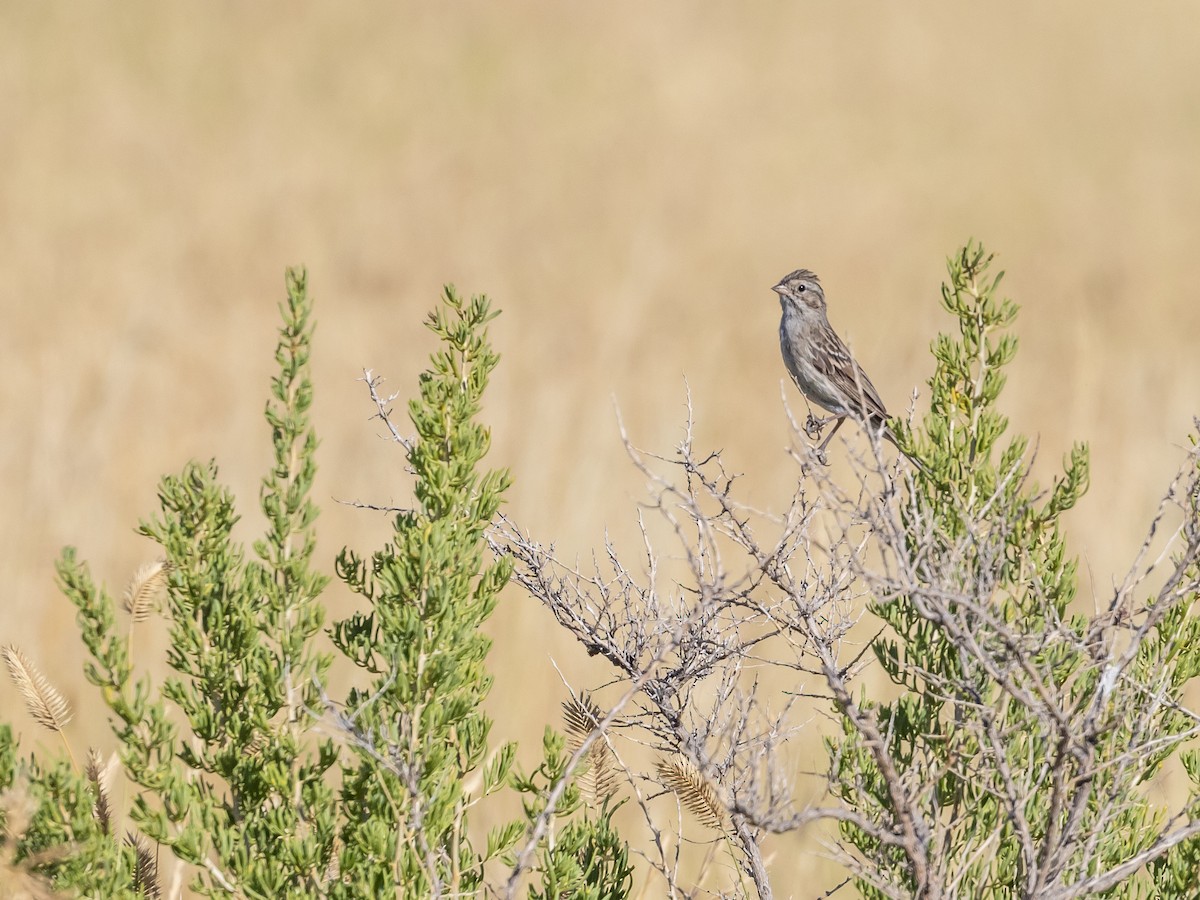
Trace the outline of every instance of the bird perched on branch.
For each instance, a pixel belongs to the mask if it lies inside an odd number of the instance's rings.
[[[805,398],[832,414],[825,419],[815,420],[810,416],[811,433],[818,437],[821,428],[831,420],[836,420],[834,426],[816,451],[821,454],[847,417],[852,417],[863,427],[895,444],[895,439],[887,423],[889,415],[877,390],[828,322],[824,291],[816,274],[806,269],[798,269],[785,277],[772,288],[779,296],[782,309],[780,328],[781,351],[786,368]]]

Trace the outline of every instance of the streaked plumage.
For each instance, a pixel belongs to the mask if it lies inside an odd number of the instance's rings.
[[[877,390],[828,322],[824,292],[817,275],[806,269],[797,269],[772,288],[779,296],[782,310],[780,326],[780,343],[785,366],[804,396],[836,417],[837,422],[819,448],[824,448],[848,415],[875,431],[882,428],[882,436],[895,443],[886,425],[889,415]]]

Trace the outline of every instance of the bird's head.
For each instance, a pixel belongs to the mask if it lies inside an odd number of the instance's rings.
[[[806,269],[798,269],[785,277],[771,289],[779,295],[782,308],[787,312],[789,308],[802,315],[808,315],[814,312],[823,313],[826,305],[823,290],[816,274]]]

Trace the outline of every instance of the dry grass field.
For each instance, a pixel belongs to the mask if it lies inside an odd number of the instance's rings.
[[[1099,594],[1127,566],[1200,408],[1200,316],[1196,272],[1200,232],[1200,6],[1189,0],[886,4],[503,3],[18,3],[0,5],[0,644],[19,643],[79,708],[70,739],[104,746],[109,737],[82,676],[72,610],[54,589],[52,563],[62,544],[75,545],[114,592],[155,549],[131,529],[154,509],[156,479],[194,457],[215,457],[244,504],[243,537],[255,536],[257,487],[271,448],[262,419],[285,265],[305,263],[318,304],[315,422],[323,441],[317,493],[324,567],[343,543],[369,550],[389,532],[383,518],[335,504],[334,498],[400,503],[408,489],[397,448],[381,440],[359,375],[370,366],[406,397],[433,343],[420,321],[445,282],[490,295],[504,312],[491,331],[503,358],[485,412],[494,432],[493,462],[514,472],[508,512],[570,553],[630,535],[639,484],[619,444],[614,402],[637,444],[668,453],[680,435],[690,385],[702,443],[722,448],[755,506],[778,509],[796,485],[780,391],[775,280],[802,264],[822,274],[833,320],[895,410],[931,372],[930,339],[950,322],[937,303],[945,256],[973,235],[998,252],[1008,294],[1021,303],[1020,348],[1005,397],[1013,428],[1040,436],[1037,472],[1047,481],[1074,439],[1092,445],[1092,492],[1068,520],[1072,545]],[[533,601],[511,588],[493,621],[496,734],[534,747],[564,694],[551,660],[581,686],[597,674]],[[775,866],[784,897],[827,878],[827,863],[781,844]],[[46,744],[5,682],[0,710],[23,731],[25,748]],[[330,603],[343,614],[350,599],[334,585]]]

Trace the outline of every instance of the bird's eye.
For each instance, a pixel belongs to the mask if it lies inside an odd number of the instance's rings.
[[[806,285],[802,284],[798,285],[797,290],[799,293],[803,293],[807,290]]]

